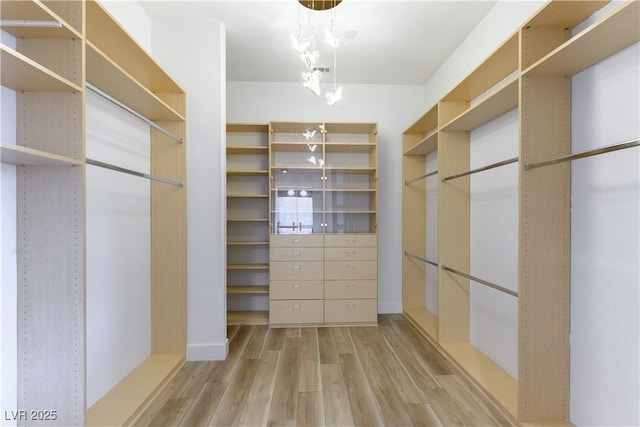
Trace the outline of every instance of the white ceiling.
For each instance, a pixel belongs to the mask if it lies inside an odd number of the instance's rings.
[[[422,85],[429,79],[497,2],[480,0],[467,1],[447,0],[439,1],[345,0],[334,9],[337,34],[356,34],[337,50],[336,78],[339,84],[393,84]],[[142,0],[142,6],[151,17],[192,17],[222,21],[226,27],[227,50],[227,79],[233,81],[286,82],[299,82],[305,66],[292,49],[290,37],[295,32],[299,17],[305,28],[308,22],[320,32],[317,37],[320,54],[319,67],[333,67],[333,53],[324,44],[324,28],[330,25],[331,11],[315,12],[300,6],[296,0],[262,1],[215,0],[203,1],[156,1]],[[322,82],[331,82],[334,76],[330,73],[322,77]]]

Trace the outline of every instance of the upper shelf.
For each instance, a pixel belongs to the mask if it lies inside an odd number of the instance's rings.
[[[16,37],[23,38],[74,39],[74,38],[81,39],[82,35],[59,16],[45,5],[39,1],[11,1],[3,0],[0,4],[0,15],[3,21],[52,21],[60,23],[61,27],[31,27],[3,25],[2,29]]]
[[[258,146],[250,147],[252,146],[226,146],[226,154],[268,154],[268,147]]]
[[[430,132],[421,140],[407,150],[404,154],[407,155],[425,155],[437,150],[438,140],[438,130],[439,129],[435,128]]]
[[[469,131],[509,111],[518,106],[518,76],[516,75],[508,80],[506,83],[487,95],[479,102],[443,126],[440,130],[447,131]]]
[[[88,0],[86,4],[86,39],[101,51],[116,64],[124,70],[143,86],[153,93],[184,93],[183,89],[156,63],[143,47],[139,45],[131,35],[119,25],[115,19],[98,3],[94,0]]]
[[[524,71],[524,75],[541,75],[572,76],[640,40],[640,1],[627,1],[573,37]]]
[[[1,85],[17,91],[58,92],[81,92],[82,88],[18,52],[4,45],[0,45]]]
[[[480,65],[474,70],[460,83],[446,95],[442,99],[442,101],[470,101],[478,97],[505,78],[518,69],[518,49],[519,39],[517,31],[505,42],[500,46]]]
[[[86,78],[88,82],[147,118],[151,120],[178,120],[183,121],[184,117],[177,112],[143,85],[138,82],[135,78],[117,64],[112,61],[97,47],[87,40],[86,47]]]

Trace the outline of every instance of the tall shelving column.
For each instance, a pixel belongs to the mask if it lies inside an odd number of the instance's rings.
[[[519,367],[519,419],[523,422],[545,422],[569,419],[570,347],[569,339],[571,272],[571,166],[569,162],[546,168],[520,171],[520,234]],[[546,4],[521,30],[521,140],[520,157],[523,164],[539,162],[571,153],[571,76],[638,41],[640,13],[638,1],[624,2],[591,25],[572,36],[571,30],[609,2],[554,2]]]
[[[403,134],[403,237],[403,310],[405,314],[423,329],[433,339],[438,340],[438,320],[437,315],[428,310],[425,292],[427,268],[435,268],[419,258],[426,259],[426,242],[427,238],[426,215],[426,179],[429,172],[425,170],[427,155],[438,150],[438,109],[437,105],[430,109],[408,129]],[[438,171],[434,170],[435,174],[437,178]],[[429,261],[437,263],[437,259]]]
[[[269,184],[268,167],[269,157],[268,124],[227,124],[227,143],[226,147],[227,179],[227,324],[268,324],[269,266]]]
[[[84,154],[84,2],[67,2],[4,1],[0,4],[2,20],[58,21],[60,28],[14,27],[3,25],[2,29],[16,37],[16,49],[1,45],[1,85],[16,91],[16,141],[2,141],[2,162],[17,165],[17,260],[18,288],[17,351],[18,409],[42,409],[43,420],[29,415],[24,425],[39,425],[53,422],[60,425],[83,425],[85,420],[84,368],[85,364],[85,326],[84,303],[85,287]],[[44,419],[44,410],[56,411],[54,416]]]
[[[102,398],[87,410],[87,425],[121,425],[134,420],[140,408],[184,362],[186,343],[186,93],[117,22],[97,1],[86,1],[86,82],[89,89],[105,95],[130,112],[149,123],[151,144],[151,176],[171,180],[173,186],[163,182],[151,181],[151,355]]]

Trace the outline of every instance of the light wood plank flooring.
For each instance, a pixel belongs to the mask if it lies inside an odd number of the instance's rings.
[[[271,329],[264,325],[228,327],[229,354],[226,360],[214,362],[187,362],[158,397],[154,400],[135,422],[137,426],[417,426],[494,426],[511,424],[473,394],[443,358],[402,315],[380,315],[378,327],[350,327]]]

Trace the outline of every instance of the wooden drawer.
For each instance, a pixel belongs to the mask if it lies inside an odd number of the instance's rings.
[[[377,261],[328,261],[324,263],[324,280],[373,280],[377,279]]]
[[[324,236],[321,234],[297,235],[280,235],[272,234],[270,238],[270,247],[324,247]]]
[[[325,234],[325,247],[377,247],[377,234]]]
[[[375,299],[346,299],[344,300],[327,300],[324,304],[324,319],[325,323],[377,323],[377,303]]]
[[[323,280],[323,267],[324,263],[321,261],[274,261],[270,263],[270,270],[269,272],[271,281],[298,281],[319,280]]]
[[[377,260],[377,247],[326,247],[324,253],[324,259],[328,261],[334,260],[338,261],[345,260]]]
[[[270,261],[323,261],[323,249],[319,247],[295,247],[293,248],[281,247],[270,248]]]
[[[270,281],[269,295],[272,300],[293,299],[323,299],[324,290],[323,281]]]
[[[377,296],[377,280],[353,280],[351,281],[324,281],[324,295],[326,299],[375,299]]]
[[[323,307],[324,305],[322,300],[279,300],[275,301],[270,301],[270,324],[312,324],[323,323]]]

